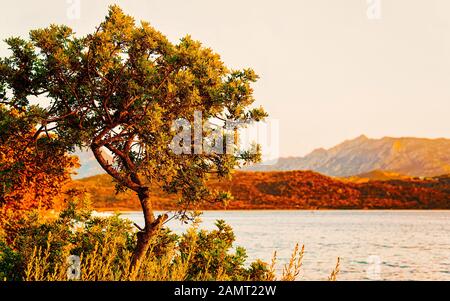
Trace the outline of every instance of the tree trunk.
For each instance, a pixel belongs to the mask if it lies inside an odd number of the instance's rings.
[[[130,270],[134,273],[138,272],[141,265],[142,261],[145,257],[150,246],[151,240],[156,233],[158,232],[162,225],[168,218],[167,214],[161,215],[156,219],[155,219],[150,198],[149,191],[148,187],[143,187],[139,190],[138,195],[144,215],[145,225],[144,229],[140,230],[137,234],[137,245],[132,257],[131,262]]]

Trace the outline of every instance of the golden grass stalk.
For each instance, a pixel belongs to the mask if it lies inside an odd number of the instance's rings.
[[[328,278],[329,281],[335,281],[337,280],[337,276],[340,270],[340,259],[338,256],[336,265],[335,267]]]
[[[299,250],[299,244],[297,243],[291,256],[289,263],[284,266],[281,279],[283,281],[295,281],[300,273],[305,249],[303,244],[301,250]]]

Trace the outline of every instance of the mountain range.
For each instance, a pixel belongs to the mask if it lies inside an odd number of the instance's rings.
[[[349,140],[329,149],[317,149],[303,157],[293,157],[281,158],[273,165],[259,164],[245,168],[245,170],[256,171],[278,171],[311,170],[328,176],[345,177],[369,173],[378,170],[387,171],[413,177],[429,177],[438,176],[450,173],[450,139],[441,138],[437,139],[415,138],[406,137],[402,138],[385,137],[380,139],[371,139],[363,135],[355,139]]]
[[[363,178],[369,178],[380,179],[380,177],[395,179],[406,177],[431,177],[450,174],[450,139],[437,139],[415,138],[406,137],[402,138],[385,137],[380,139],[371,139],[363,135],[354,139],[345,141],[338,145],[329,149],[320,148],[303,157],[293,157],[279,158],[276,164],[259,164],[244,168],[243,171],[280,171],[311,170],[325,175],[337,177],[346,177],[357,176]],[[80,159],[81,167],[74,178],[78,179],[104,173],[91,152],[83,152],[79,151],[76,153]]]

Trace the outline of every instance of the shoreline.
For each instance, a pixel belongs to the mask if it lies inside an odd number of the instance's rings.
[[[441,212],[449,212],[450,209],[391,209],[385,208],[387,209],[232,209],[228,210],[224,209],[210,210],[212,209],[204,210],[196,210],[202,212],[286,212],[290,211],[295,212],[295,211],[314,212],[346,211],[351,212],[383,212],[381,211],[390,212],[424,212],[428,211]],[[131,209],[123,210],[116,210],[106,209],[108,210],[100,209],[94,209],[95,212],[102,213],[116,213],[114,212],[123,213],[134,213],[141,212],[141,210],[129,210]],[[154,210],[154,212],[175,212],[171,210],[167,210],[160,209]]]

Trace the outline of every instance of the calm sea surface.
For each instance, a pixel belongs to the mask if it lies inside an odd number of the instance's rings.
[[[261,259],[270,262],[274,251],[278,251],[279,270],[288,260],[296,243],[305,244],[305,253],[300,280],[326,280],[335,265],[337,257],[341,257],[339,280],[450,280],[450,211],[338,211],[209,211],[203,213],[201,229],[214,229],[214,222],[218,219],[223,219],[233,227],[236,237],[236,245],[246,248],[250,260]],[[143,225],[142,213],[132,212],[122,214],[138,224]],[[183,232],[187,227],[172,219],[167,226],[177,233]]]

